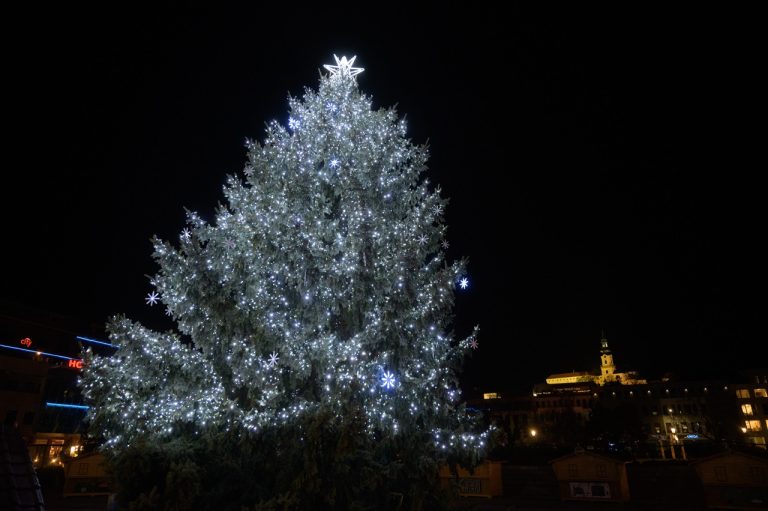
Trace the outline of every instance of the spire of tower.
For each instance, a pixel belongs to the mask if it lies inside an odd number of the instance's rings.
[[[606,337],[605,330],[603,327],[601,334],[601,353],[604,354],[610,354],[610,350],[608,344],[607,338]]]

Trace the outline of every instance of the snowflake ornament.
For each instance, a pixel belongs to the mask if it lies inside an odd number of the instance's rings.
[[[469,342],[469,346],[473,349],[477,349],[479,345],[478,341],[474,338]]]
[[[443,240],[441,244],[442,248],[446,250],[449,248],[450,244],[447,240]]]
[[[467,289],[469,285],[469,281],[468,278],[464,277],[459,280],[459,287],[463,290]]]
[[[148,305],[152,306],[157,303],[159,296],[155,291],[152,291],[152,292],[148,294],[145,300]]]
[[[190,237],[191,237],[191,233],[188,228],[184,228],[181,234],[181,238],[185,240],[185,241],[189,241]]]
[[[277,363],[279,359],[279,358],[276,352],[272,352],[269,357],[267,363],[267,367],[274,367]]]
[[[428,239],[426,235],[425,234],[421,234],[418,238],[418,241],[419,245],[424,245],[427,243]]]
[[[385,371],[381,378],[381,386],[388,390],[394,388],[395,384],[395,378],[394,374],[388,371]]]

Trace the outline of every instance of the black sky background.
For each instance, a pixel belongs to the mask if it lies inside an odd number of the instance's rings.
[[[108,316],[120,312],[161,330],[169,327],[162,308],[145,306],[149,275],[158,269],[151,258],[150,236],[178,240],[186,207],[211,220],[226,176],[243,168],[245,137],[262,139],[267,120],[287,121],[287,96],[317,85],[319,69],[336,55],[358,55],[359,85],[380,106],[394,105],[407,117],[411,140],[431,146],[429,178],[452,200],[447,211],[451,257],[468,256],[471,290],[457,297],[456,330],[462,336],[480,324],[480,348],[467,363],[463,378],[466,388],[484,390],[524,387],[554,372],[595,367],[601,330],[605,329],[620,369],[636,369],[653,378],[669,370],[685,377],[723,375],[741,367],[767,366],[768,350],[762,325],[763,205],[764,85],[756,14],[637,5],[633,8],[549,6],[535,12],[498,4],[477,7],[451,2],[420,7],[408,4],[254,6],[212,11],[200,2],[172,2],[145,9],[130,4],[46,6],[6,15],[5,102],[6,143],[3,200],[5,225],[0,343],[17,344],[19,335],[36,334],[36,346],[63,350],[74,332],[96,335]],[[39,330],[30,320],[64,330]]]

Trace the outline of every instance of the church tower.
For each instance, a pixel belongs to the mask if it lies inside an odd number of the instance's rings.
[[[604,384],[608,382],[614,381],[614,377],[615,367],[612,354],[608,346],[608,342],[605,336],[604,331],[601,341],[601,370],[600,383]]]

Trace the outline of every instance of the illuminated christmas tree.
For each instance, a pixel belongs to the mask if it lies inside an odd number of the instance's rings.
[[[370,492],[405,488],[408,479],[433,470],[446,459],[473,461],[485,448],[487,432],[479,433],[460,401],[457,373],[468,351],[477,347],[476,332],[459,341],[450,332],[455,291],[468,287],[464,261],[446,262],[445,198],[424,179],[428,151],[406,139],[406,125],[393,109],[372,110],[371,99],[360,92],[355,77],[363,70],[345,57],[326,67],[317,91],[307,90],[302,99],[291,98],[287,127],[271,122],[263,143],[247,141],[248,159],[241,176],[229,176],[224,189],[226,201],[209,224],[192,212],[177,244],[154,239],[154,257],[161,270],[150,281],[155,289],[145,299],[151,307],[161,301],[179,331],[159,334],[123,317],[113,318],[108,326],[112,343],[121,346],[112,357],[89,356],[81,384],[91,408],[88,419],[114,456],[134,443],[148,440],[158,446],[180,436],[191,437],[226,431],[269,448],[268,438],[279,439],[274,456],[291,456],[290,446],[305,460],[298,467],[307,477],[307,452],[329,442],[323,438],[346,439],[350,447],[330,462],[357,465],[353,458],[362,456],[391,477],[370,486]]]

